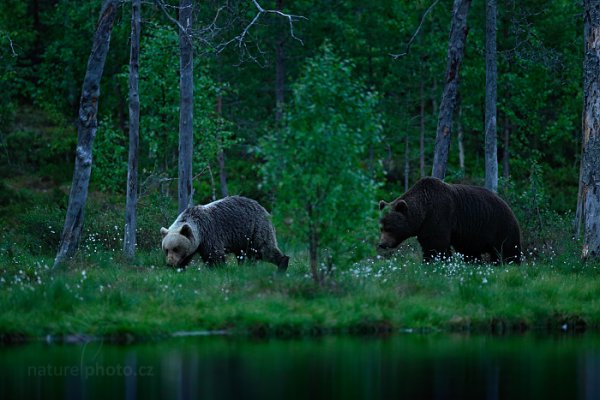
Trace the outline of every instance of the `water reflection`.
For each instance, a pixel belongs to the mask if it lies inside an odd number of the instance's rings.
[[[567,398],[600,399],[600,336],[587,334],[579,337],[475,337],[452,335],[400,335],[383,338],[329,337],[320,339],[255,341],[221,337],[189,338],[126,346],[95,342],[79,345],[50,345],[35,343],[22,346],[0,348],[0,398],[138,398],[309,399],[323,398],[332,399],[414,398],[451,399],[474,398],[493,399],[540,398]]]

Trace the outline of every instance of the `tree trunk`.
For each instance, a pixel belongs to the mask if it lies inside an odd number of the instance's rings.
[[[179,213],[193,205],[192,179],[193,135],[193,51],[191,38],[192,18],[192,0],[180,0],[179,23],[186,31],[180,30],[179,34],[180,54],[180,111],[179,132],[178,187]]]
[[[60,245],[54,263],[55,268],[66,259],[72,257],[78,247],[84,220],[84,209],[87,197],[92,164],[92,150],[97,128],[97,121],[98,101],[100,93],[100,83],[107,54],[109,49],[110,37],[119,2],[115,0],[104,0],[97,28],[95,33],[91,52],[89,57],[81,94],[78,121],[78,136],[73,177],[64,227],[62,232]]]
[[[423,80],[421,80],[420,85],[420,130],[419,153],[419,170],[421,178],[425,176],[425,151],[424,147],[425,137],[425,108],[424,85]]]
[[[584,33],[585,49],[583,70],[584,74],[584,91],[582,149],[582,154],[580,176],[580,185],[578,199],[578,225],[583,225],[583,244],[582,259],[595,258],[600,257],[600,2],[596,0],[584,0]]]
[[[285,73],[284,64],[285,60],[284,47],[284,33],[283,29],[278,29],[279,36],[276,43],[276,85],[275,89],[276,105],[276,109],[275,118],[278,126],[280,126],[283,116],[284,101],[285,81]],[[283,0],[276,0],[276,10],[281,11],[283,7]]]
[[[497,113],[496,109],[497,89],[497,73],[496,50],[496,15],[497,13],[496,0],[486,0],[486,49],[485,53],[486,67],[486,89],[485,112],[485,187],[493,192],[497,192],[498,186],[498,170],[496,128]]]
[[[307,207],[309,222],[309,259],[311,272],[313,279],[316,284],[320,283],[320,278],[318,272],[318,234],[317,229],[313,221],[313,209],[312,205],[308,205]]]
[[[458,147],[459,157],[459,165],[462,176],[464,177],[465,169],[465,165],[464,142],[464,134],[462,120],[462,107],[459,103],[458,108],[457,134]]]
[[[464,56],[464,48],[468,31],[467,26],[467,14],[472,0],[455,0],[454,2],[450,36],[448,50],[448,59],[445,80],[445,86],[441,102],[436,133],[436,139],[432,172],[432,176],[440,179],[444,179],[446,172],[452,125],[453,114],[455,109],[459,80],[460,67]]]
[[[410,166],[409,159],[409,136],[407,133],[405,136],[405,144],[404,165],[404,192],[408,191],[409,185],[409,177],[410,169],[409,171]]]
[[[219,171],[220,182],[221,194],[223,198],[229,196],[228,192],[227,177],[225,167],[225,157],[223,147],[223,138],[219,135],[218,139],[219,143],[218,144],[219,148],[217,156]],[[222,114],[222,95],[220,90],[217,96],[217,100],[216,111],[219,118],[221,118]]]
[[[135,255],[137,218],[136,213],[138,185],[138,165],[139,143],[139,130],[140,108],[138,84],[139,80],[139,61],[141,17],[141,0],[132,0],[131,40],[130,61],[129,88],[129,143],[128,166],[125,230],[123,249],[125,256],[131,258]]]

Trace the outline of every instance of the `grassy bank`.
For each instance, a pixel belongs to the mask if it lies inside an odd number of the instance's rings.
[[[187,270],[179,272],[165,267],[159,251],[140,254],[136,263],[128,264],[118,259],[118,252],[101,251],[91,256],[76,260],[60,271],[50,272],[51,259],[42,257],[15,258],[3,261],[0,272],[0,332],[4,340],[45,336],[77,334],[123,337],[155,338],[183,331],[222,330],[236,334],[289,336],[301,334],[386,332],[404,329],[467,330],[498,332],[531,329],[557,330],[592,329],[600,327],[600,269],[598,264],[578,264],[569,259],[553,259],[543,262],[530,261],[520,266],[469,265],[457,259],[425,266],[410,256],[365,261],[335,269],[320,286],[313,284],[301,254],[295,254],[287,275],[276,275],[272,265],[259,263],[239,266],[232,262],[221,268],[209,269],[196,260]]]

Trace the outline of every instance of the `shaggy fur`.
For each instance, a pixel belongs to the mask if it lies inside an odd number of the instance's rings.
[[[208,204],[191,207],[182,212],[169,228],[161,228],[162,239],[162,247],[166,254],[168,264],[176,266],[185,266],[190,262],[195,253],[199,253],[205,263],[212,265],[225,262],[225,254],[232,253],[240,260],[244,259],[263,260],[277,265],[280,270],[286,271],[290,257],[285,256],[278,248],[274,228],[271,223],[270,216],[266,210],[256,201],[240,196],[231,196]]]
[[[409,237],[416,236],[422,248],[424,261],[429,261],[436,256],[450,256],[451,246],[469,260],[480,261],[483,254],[489,254],[492,262],[520,262],[521,254],[520,228],[515,216],[507,204],[493,192],[481,187],[456,184],[447,184],[436,178],[424,178],[419,181],[402,196],[389,203],[380,201],[380,209],[389,208],[389,212],[381,218],[381,237],[379,249],[384,250],[394,249]]]

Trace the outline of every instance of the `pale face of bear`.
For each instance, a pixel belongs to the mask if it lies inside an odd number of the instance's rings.
[[[195,249],[193,245],[193,235],[191,227],[185,223],[178,231],[170,231],[162,226],[161,230],[161,234],[163,238],[162,243],[162,248],[165,253],[167,265],[175,266],[182,266],[185,262],[188,256],[192,255],[194,253]]]

